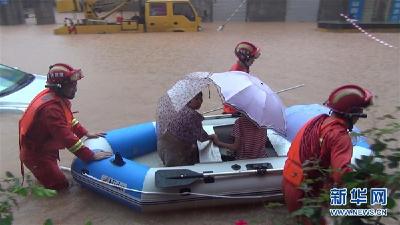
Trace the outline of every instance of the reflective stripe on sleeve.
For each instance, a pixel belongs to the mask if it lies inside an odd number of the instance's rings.
[[[78,124],[80,122],[75,118],[74,118],[71,123],[72,127]]]
[[[67,149],[72,153],[75,153],[77,151],[84,145],[82,141],[80,140],[79,140],[71,147]]]

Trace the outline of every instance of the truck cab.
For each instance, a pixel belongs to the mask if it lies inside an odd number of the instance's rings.
[[[201,19],[192,5],[188,0],[147,0],[145,4],[145,26],[147,32],[177,32],[198,31],[200,28]]]
[[[79,19],[75,21],[71,18],[64,18],[64,26],[58,28],[53,32],[56,34],[69,34],[92,33],[111,33],[122,32],[126,33],[131,32],[137,33],[142,32],[180,32],[199,31],[200,27],[201,19],[198,15],[195,9],[189,0],[146,0],[143,5],[143,1],[134,1],[139,3],[139,13],[135,13],[136,15],[130,18],[124,18],[121,16],[115,18],[115,22],[110,21],[110,16],[115,13],[122,10],[125,5],[133,0],[109,0],[113,4],[110,9],[109,4],[105,4],[100,0],[57,0],[57,11],[62,12],[84,12],[85,19]]]

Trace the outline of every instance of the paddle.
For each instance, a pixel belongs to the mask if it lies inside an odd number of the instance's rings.
[[[155,173],[155,183],[156,187],[161,188],[166,188],[184,186],[190,185],[200,179],[204,179],[205,183],[213,182],[215,177],[220,176],[228,176],[245,175],[254,174],[263,175],[269,172],[274,172],[281,171],[281,169],[268,169],[265,167],[260,167],[260,168],[251,170],[228,172],[212,173],[205,172],[201,173],[197,172],[187,169],[175,169],[157,170]]]

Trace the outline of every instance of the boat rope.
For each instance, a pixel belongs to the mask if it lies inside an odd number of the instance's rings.
[[[232,18],[247,1],[248,0],[243,0],[242,2],[228,18],[222,25],[218,27],[217,31],[222,31],[224,27],[227,23],[229,23]]]
[[[340,16],[341,16],[349,23],[354,27],[360,31],[362,33],[373,40],[387,47],[392,48],[397,48],[397,47],[390,44],[374,36],[366,31],[357,24],[356,23],[357,20],[349,18],[349,17],[341,13]]]
[[[267,197],[271,197],[271,195],[267,195],[247,196],[237,196],[217,195],[207,194],[201,193],[189,192],[175,193],[157,192],[153,192],[145,191],[129,188],[128,188],[118,185],[106,182],[102,180],[90,175],[86,173],[81,174],[100,183],[117,188],[118,189],[122,189],[125,191],[129,191],[143,194],[156,195],[182,196],[191,195],[203,197],[219,198],[230,199],[257,199]],[[60,169],[71,172],[71,168],[60,166]],[[280,194],[275,194],[278,195]]]

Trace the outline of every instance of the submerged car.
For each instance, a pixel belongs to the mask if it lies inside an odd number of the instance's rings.
[[[46,80],[46,76],[42,75],[32,74],[19,70],[19,69],[0,64],[0,113],[9,112],[17,112],[21,113],[25,111],[29,104],[36,95],[45,88]]]

